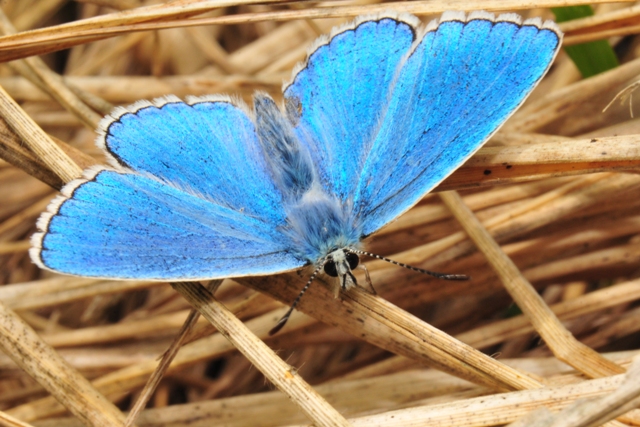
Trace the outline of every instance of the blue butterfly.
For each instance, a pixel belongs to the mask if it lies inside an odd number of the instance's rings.
[[[351,271],[357,266],[362,240],[407,211],[479,149],[523,102],[551,65],[560,45],[561,33],[553,23],[532,19],[522,23],[516,14],[495,16],[485,12],[449,12],[425,27],[413,15],[389,13],[360,17],[317,41],[306,61],[294,71],[292,81],[284,85],[284,110],[263,92],[255,94],[253,111],[239,100],[220,95],[188,98],[186,103],[172,96],[118,108],[101,122],[97,144],[104,149],[112,167],[94,167],[85,171],[83,178],[67,184],[38,221],[30,256],[40,267],[68,274],[100,278],[172,281],[197,280],[281,273],[311,264],[333,276],[340,277],[343,289],[356,283]]]

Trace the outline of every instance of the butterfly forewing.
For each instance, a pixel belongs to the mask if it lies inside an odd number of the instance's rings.
[[[381,16],[359,18],[355,23],[336,29],[332,38],[320,40],[301,69],[294,76],[292,82],[285,86],[284,95],[297,134],[301,142],[308,147],[321,182],[326,191],[337,196],[340,201],[346,204],[352,199],[366,157],[386,107],[391,85],[401,60],[408,51],[415,38],[415,26],[420,22],[411,15],[386,14]]]
[[[361,219],[364,235],[371,234],[404,212],[455,170],[487,141],[525,99],[548,69],[559,47],[560,37],[555,27],[543,27],[539,20],[521,24],[511,14],[495,19],[487,13],[471,15],[467,23],[463,14],[452,14],[426,33],[413,49],[403,65],[393,88],[388,109],[360,175],[354,202],[354,220]]]

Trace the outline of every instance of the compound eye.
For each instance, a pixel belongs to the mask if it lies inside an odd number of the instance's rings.
[[[332,260],[328,260],[324,265],[324,269],[325,273],[332,277],[338,277],[338,273],[337,271],[335,262]]]
[[[350,252],[345,252],[346,259],[348,263],[351,270],[354,270],[359,264],[359,258],[357,254]]]

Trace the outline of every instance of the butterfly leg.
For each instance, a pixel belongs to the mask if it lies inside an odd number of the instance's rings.
[[[308,281],[298,295],[292,304],[290,308],[280,320],[276,324],[269,332],[270,336],[278,332],[285,325],[292,313],[295,308],[304,294],[315,279],[317,275],[323,267],[322,265],[314,270]]]
[[[357,268],[363,270],[365,274],[366,281],[373,295],[377,295],[377,292],[376,292],[374,287],[368,270],[364,264],[360,264]]]

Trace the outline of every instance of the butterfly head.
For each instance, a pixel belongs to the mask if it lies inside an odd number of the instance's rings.
[[[340,288],[347,290],[357,285],[356,279],[352,272],[359,264],[359,256],[354,252],[346,248],[336,248],[329,253],[324,259],[323,266],[325,273],[332,277],[336,277],[340,279],[340,287],[336,287],[335,292],[338,293]]]

